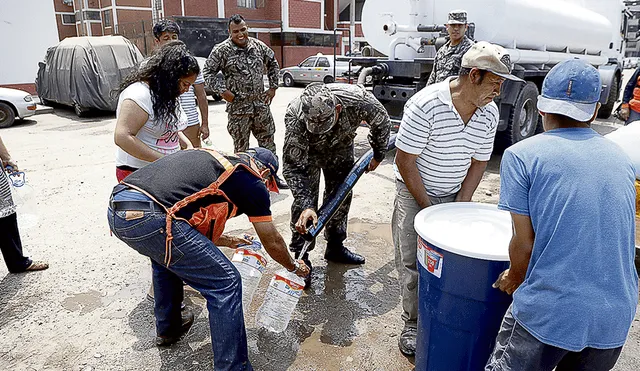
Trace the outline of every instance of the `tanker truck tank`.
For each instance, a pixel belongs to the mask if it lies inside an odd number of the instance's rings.
[[[606,17],[578,4],[575,0],[400,0],[396,1],[380,0],[367,0],[363,6],[362,21],[363,33],[368,42],[377,50],[387,55],[394,55],[400,59],[411,59],[430,55],[428,50],[424,56],[409,47],[396,46],[395,50],[390,50],[391,42],[400,37],[425,37],[426,33],[410,32],[394,35],[385,31],[385,27],[405,29],[412,24],[410,13],[413,4],[419,11],[415,18],[419,24],[442,24],[446,22],[448,12],[454,9],[463,9],[467,11],[469,22],[475,23],[475,38],[501,45],[507,49],[518,49],[593,55],[599,55],[610,46],[613,26]],[[597,0],[607,6],[607,3],[619,3],[619,0]],[[520,63],[528,63],[523,59]]]
[[[621,78],[621,58],[624,35],[620,33],[625,23],[625,7],[621,0],[366,0],[362,10],[362,28],[366,42],[388,58],[365,58],[361,61],[353,60],[354,65],[365,67],[381,66],[385,68],[366,68],[373,81],[373,93],[385,106],[395,124],[399,125],[404,105],[408,99],[425,86],[433,65],[438,37],[442,36],[439,31],[446,22],[450,11],[460,9],[467,11],[468,22],[473,24],[473,38],[501,45],[508,51],[514,64],[514,74],[523,79],[526,83],[506,81],[503,85],[501,95],[495,100],[501,110],[495,147],[498,151],[541,130],[541,123],[536,107],[537,98],[544,78],[553,65],[567,59],[579,58],[597,67],[603,80],[599,117],[609,117],[618,98]]]

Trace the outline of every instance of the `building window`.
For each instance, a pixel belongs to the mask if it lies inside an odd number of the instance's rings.
[[[62,19],[62,24],[65,25],[75,25],[76,21],[75,14],[71,14],[63,14],[61,15]]]
[[[104,27],[111,27],[112,25],[111,12],[113,11],[109,10],[105,10],[103,13],[103,23]]]
[[[333,47],[334,45],[333,39],[334,39],[333,35],[308,33],[301,33],[285,32],[283,37],[279,32],[270,34],[270,46],[305,46],[328,47]]]
[[[265,1],[267,0],[237,0],[237,5],[238,7],[247,8],[254,8],[252,9],[259,8],[264,8],[265,6]]]
[[[89,10],[85,10],[82,12],[83,16],[83,20],[92,21],[99,21],[101,20],[101,16],[100,11]]]

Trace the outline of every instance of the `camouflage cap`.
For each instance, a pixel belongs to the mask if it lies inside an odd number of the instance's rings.
[[[448,20],[447,24],[467,24],[467,12],[464,10],[452,10],[448,15]]]
[[[327,86],[323,84],[312,84],[305,89],[300,98],[302,111],[307,130],[314,134],[322,134],[327,132],[335,125],[336,117],[335,113],[336,109],[337,101],[335,96]]]

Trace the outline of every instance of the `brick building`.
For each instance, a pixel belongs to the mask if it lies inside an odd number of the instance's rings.
[[[364,0],[51,0],[54,2],[58,33],[60,40],[70,36],[95,36],[121,34],[135,42],[143,53],[148,53],[152,47],[151,28],[154,21],[164,18],[189,19],[196,17],[219,21],[236,13],[242,14],[248,21],[253,36],[257,37],[275,50],[280,64],[286,66],[297,64],[310,55],[318,53],[332,54],[334,44],[333,29],[346,26],[338,20],[350,19],[350,3],[356,4],[355,9],[360,10]],[[337,42],[338,52],[343,54],[346,35],[338,33]],[[356,24],[354,30],[357,41],[362,39],[360,25]]]

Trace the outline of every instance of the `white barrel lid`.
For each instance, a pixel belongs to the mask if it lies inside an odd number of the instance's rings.
[[[509,261],[508,247],[512,234],[512,226],[510,214],[505,211],[498,210],[497,206],[493,205],[470,202],[457,202],[435,205],[424,209],[417,214],[414,221],[414,227],[419,236],[436,247],[460,255],[468,257],[494,261]]]

